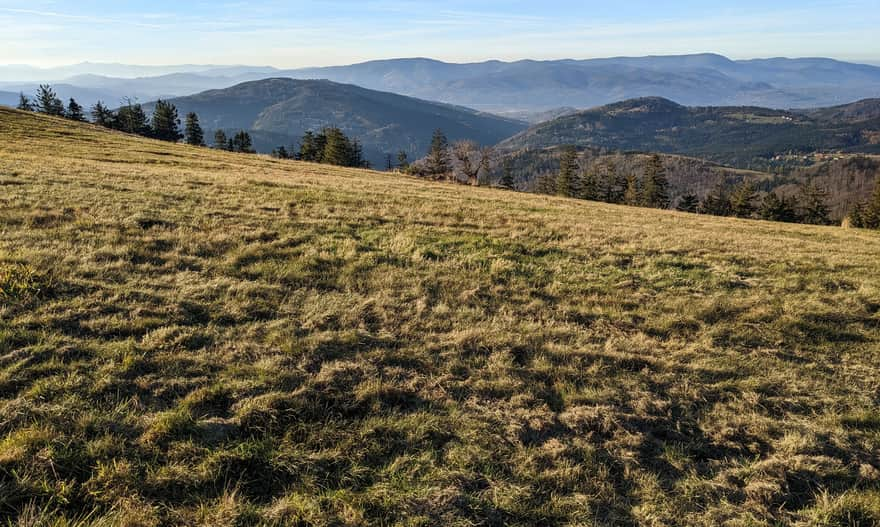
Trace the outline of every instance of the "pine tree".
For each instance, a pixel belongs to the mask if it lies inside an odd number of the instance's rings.
[[[557,188],[556,193],[561,196],[570,197],[579,197],[579,190],[576,186],[576,181],[579,169],[577,161],[578,154],[575,146],[568,146],[563,149],[560,160],[560,166],[556,181]]]
[[[696,213],[699,205],[699,200],[697,196],[692,193],[688,193],[680,198],[676,210],[683,212]]]
[[[514,180],[512,161],[509,159],[505,159],[502,166],[502,175],[498,185],[501,187],[510,190],[515,190],[515,178]]]
[[[856,203],[851,211],[847,217],[848,222],[850,227],[855,228],[866,228],[865,215],[865,206],[861,203]]]
[[[20,97],[17,109],[23,111],[30,111],[30,112],[34,111],[34,107],[30,100],[24,93],[20,93]]]
[[[242,153],[255,153],[252,142],[251,136],[245,131],[241,129],[231,140],[231,151]]]
[[[665,209],[669,207],[668,182],[666,176],[664,167],[660,156],[655,154],[650,157],[647,163],[643,184],[642,197],[642,204],[648,207]]]
[[[405,150],[400,150],[397,155],[397,162],[398,168],[402,171],[406,171],[409,167],[409,163],[407,154]]]
[[[180,132],[180,121],[176,107],[172,104],[166,101],[160,99],[156,103],[152,116],[152,128],[153,136],[157,139],[165,141],[176,142],[184,136]]]
[[[289,159],[290,157],[289,153],[285,146],[282,145],[272,151],[271,155],[275,158],[280,159]]]
[[[778,196],[775,192],[770,192],[764,196],[758,214],[760,218],[768,221],[787,222],[797,222],[797,214],[792,200]]]
[[[393,171],[394,168],[393,157],[391,153],[386,153],[384,157],[385,165],[385,172],[389,172]]]
[[[349,148],[350,150],[348,166],[358,168],[366,168],[367,163],[363,155],[363,149],[362,145],[358,139],[354,139],[349,142]]]
[[[730,199],[726,187],[722,184],[720,184],[702,200],[698,208],[698,213],[720,216],[726,216],[730,215]]]
[[[217,129],[214,134],[214,139],[213,148],[220,150],[228,150],[228,139],[226,133],[221,129]]]
[[[339,166],[351,166],[353,159],[352,146],[343,132],[338,127],[329,127],[322,132],[326,139],[321,157],[321,162],[327,164]]]
[[[430,148],[427,159],[426,168],[428,175],[438,179],[448,177],[450,172],[449,151],[449,145],[447,137],[441,129],[436,129],[433,135]]]
[[[743,182],[736,187],[730,197],[730,206],[731,212],[734,216],[742,218],[751,218],[756,211],[755,202],[757,195],[752,184],[748,182]]]
[[[822,225],[826,225],[830,223],[830,210],[827,203],[828,195],[827,190],[823,189],[812,183],[807,183],[801,186],[799,199],[800,219],[803,223]]]
[[[204,139],[204,132],[200,124],[197,114],[193,112],[189,112],[186,117],[185,130],[184,138],[187,144],[195,146],[205,146]]]
[[[65,110],[62,102],[57,96],[53,89],[48,85],[40,85],[36,95],[36,103],[35,107],[38,112],[54,116],[64,116]]]
[[[128,133],[148,136],[152,134],[146,115],[142,107],[139,103],[133,103],[131,99],[126,99],[126,104],[119,108],[115,115],[113,128]]]
[[[636,206],[642,204],[642,192],[640,188],[639,182],[635,174],[630,174],[627,178],[627,184],[623,199],[623,203],[627,205]]]
[[[108,128],[112,128],[115,118],[114,112],[106,107],[100,100],[91,108],[91,114],[93,122],[98,125]]]
[[[83,107],[76,102],[74,98],[70,98],[69,101],[65,116],[69,119],[81,122],[85,122],[86,120],[84,112]]]
[[[862,221],[864,228],[880,229],[880,176],[878,176],[873,193],[866,204],[863,206]]]
[[[580,195],[581,199],[593,201],[599,200],[601,192],[599,178],[596,172],[591,168],[583,172],[584,173],[580,179]]]

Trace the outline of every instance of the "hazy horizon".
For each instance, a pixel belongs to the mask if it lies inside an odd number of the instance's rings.
[[[87,62],[147,65],[272,65],[279,68],[344,65],[392,57],[427,57],[453,63],[527,59],[592,58],[623,56],[678,55],[713,52],[735,59],[782,57],[826,57],[850,62],[880,64],[875,35],[880,16],[873,0],[795,2],[786,0],[771,5],[753,0],[736,3],[683,1],[661,6],[643,0],[614,5],[566,0],[546,3],[451,0],[438,7],[434,1],[382,0],[363,2],[348,0],[280,2],[265,0],[249,3],[193,4],[156,0],[146,8],[99,0],[77,2],[38,0],[25,4],[0,0],[0,24],[6,29],[0,37],[0,64],[27,65],[44,68]]]

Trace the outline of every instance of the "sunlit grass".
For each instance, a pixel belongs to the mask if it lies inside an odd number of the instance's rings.
[[[698,216],[426,182],[417,179],[164,144],[29,114],[0,110],[0,517],[15,525],[251,525],[866,525],[880,521],[880,408],[880,237],[877,233]]]

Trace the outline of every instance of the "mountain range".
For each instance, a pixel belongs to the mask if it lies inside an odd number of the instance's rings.
[[[77,88],[97,90],[101,93],[82,92],[80,103],[91,104],[99,97],[112,104],[126,97],[137,97],[142,100],[187,95],[210,89],[226,88],[246,81],[277,77],[304,79],[322,79],[500,113],[514,112],[519,117],[563,107],[587,108],[636,97],[659,96],[687,105],[710,106],[749,105],[788,109],[829,106],[880,96],[880,67],[821,58],[732,60],[715,53],[677,56],[626,57],[582,60],[521,61],[511,62],[493,61],[465,64],[448,63],[425,58],[412,58],[371,61],[354,65],[286,70],[263,66],[189,66],[147,67],[120,65],[85,64],[46,70],[15,66],[0,67],[0,91],[32,93],[40,80]]]
[[[280,145],[291,146],[307,131],[318,131],[323,127],[336,126],[362,142],[366,158],[376,167],[384,163],[385,155],[405,150],[411,158],[425,155],[435,129],[441,128],[451,140],[468,139],[484,144],[494,144],[524,129],[525,123],[475,111],[471,109],[444,104],[322,80],[301,80],[275,78],[243,83],[229,88],[207,91],[196,95],[170,99],[182,116],[189,112],[197,113],[204,128],[210,132],[219,129],[231,132],[241,129],[251,131],[256,149],[267,152]],[[154,104],[146,104],[144,110],[151,111]]]

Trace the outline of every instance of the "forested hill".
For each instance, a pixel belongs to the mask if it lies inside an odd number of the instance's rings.
[[[425,154],[434,129],[442,129],[451,140],[468,139],[484,144],[493,144],[524,129],[526,125],[519,121],[482,113],[466,108],[433,102],[321,80],[299,80],[276,78],[243,83],[227,89],[213,90],[186,97],[171,99],[181,114],[196,112],[206,130],[222,129],[231,130],[242,129],[254,132],[255,145],[259,151],[268,152],[282,144],[289,146],[307,131],[319,131],[322,127],[337,126],[348,135],[362,141],[367,159],[379,167],[387,153],[395,154],[400,150],[407,152],[412,159]],[[151,104],[144,107],[149,113]]]
[[[878,113],[879,100],[865,101],[837,109],[811,112],[794,112],[754,107],[686,107],[662,98],[651,97],[631,100],[583,111],[538,124],[500,144],[503,150],[537,149],[570,144],[581,146],[604,147],[616,150],[673,153],[699,157],[740,168],[767,168],[773,157],[781,154],[829,151],[880,153],[880,117]],[[866,117],[858,122],[853,120],[853,114]]]

